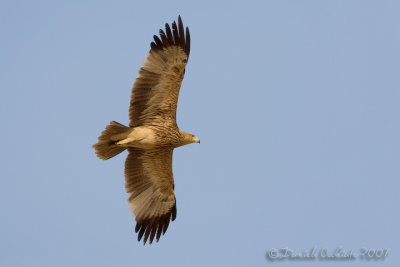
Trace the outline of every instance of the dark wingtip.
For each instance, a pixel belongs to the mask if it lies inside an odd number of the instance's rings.
[[[176,218],[177,214],[176,204],[175,204],[172,209],[171,212],[171,219],[173,222]]]
[[[190,50],[190,34],[189,29],[190,28],[186,27],[186,38],[185,47],[185,51],[189,58]]]
[[[178,24],[175,20],[172,24],[172,30],[168,23],[165,24],[165,33],[161,28],[159,32],[160,38],[154,35],[154,42],[151,43],[151,49],[154,50],[166,48],[170,46],[175,46],[173,45],[179,46],[183,49],[188,57],[190,53],[190,35],[188,27],[186,27],[186,31],[185,33],[182,20],[180,14],[178,17]]]
[[[135,228],[135,232],[138,233],[138,241],[140,242],[143,237],[143,244],[145,245],[148,240],[150,245],[155,239],[157,243],[162,235],[164,235],[168,228],[170,221],[175,221],[177,213],[176,203],[171,209],[171,210],[165,214],[160,216],[151,218],[149,219],[145,219],[138,221]]]

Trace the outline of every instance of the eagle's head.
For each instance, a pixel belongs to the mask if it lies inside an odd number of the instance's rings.
[[[200,143],[200,139],[194,135],[193,134],[181,131],[181,133],[183,137],[183,145],[185,145],[193,143]]]

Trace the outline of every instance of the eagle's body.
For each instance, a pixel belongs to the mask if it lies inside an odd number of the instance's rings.
[[[198,142],[192,134],[181,131],[176,127],[167,127],[156,125],[158,126],[143,126],[132,128],[125,138],[117,142],[117,145],[145,149],[152,149],[158,147],[169,147],[176,148],[188,144],[193,143],[193,141]]]
[[[130,123],[128,127],[113,121],[104,130],[97,143],[93,146],[98,157],[105,160],[110,158],[127,149],[129,153],[125,163],[125,187],[130,196],[128,201],[137,223],[135,230],[138,234],[139,242],[144,235],[144,244],[149,238],[150,244],[156,236],[157,242],[161,235],[167,230],[170,220],[174,220],[176,216],[176,202],[174,192],[174,182],[172,170],[172,156],[174,148],[191,143],[200,142],[198,138],[192,134],[179,130],[176,121],[176,112],[179,93],[190,51],[190,35],[187,27],[185,33],[180,16],[177,24],[173,21],[172,30],[166,23],[166,32],[160,30],[160,38],[154,35],[154,40],[151,44],[151,50],[139,71],[139,75],[133,86],[129,112]]]

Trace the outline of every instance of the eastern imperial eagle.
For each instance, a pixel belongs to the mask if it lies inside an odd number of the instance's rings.
[[[154,239],[158,240],[167,230],[170,220],[174,221],[177,213],[172,166],[172,160],[174,148],[193,143],[201,143],[195,135],[181,131],[178,127],[176,121],[176,112],[179,93],[190,51],[190,36],[188,27],[185,32],[180,15],[176,24],[175,20],[172,24],[172,31],[168,24],[165,25],[165,31],[159,30],[160,37],[155,36],[148,55],[139,71],[139,75],[133,85],[130,103],[129,114],[130,123],[128,127],[114,121],[109,124],[98,139],[97,143],[93,146],[99,159],[107,160],[127,149],[129,153],[125,163],[125,188],[130,195],[128,201],[137,223],[135,230],[138,235],[138,242],[144,237],[144,245],[148,239],[151,244]]]

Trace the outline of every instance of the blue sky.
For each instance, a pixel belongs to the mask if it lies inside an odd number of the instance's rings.
[[[400,3],[396,1],[244,1],[240,2],[186,1],[0,1],[0,116],[2,141],[0,192],[0,266],[235,266],[318,266],[337,264],[356,266],[399,266],[399,232],[400,123]],[[177,19],[179,13],[191,31],[192,42],[191,53],[179,100],[178,123],[181,129],[196,134],[203,142],[175,150],[173,166],[175,178],[178,216],[158,243],[148,246],[138,243],[124,187],[123,167],[126,153],[107,161],[97,159],[91,146],[110,120],[127,124],[130,90],[142,62],[147,54],[152,37],[166,23]],[[388,258],[378,261],[357,260],[350,262],[270,262],[265,259],[266,250],[285,247],[300,251],[314,248],[334,250],[338,246],[358,252],[362,248],[389,248]]]

